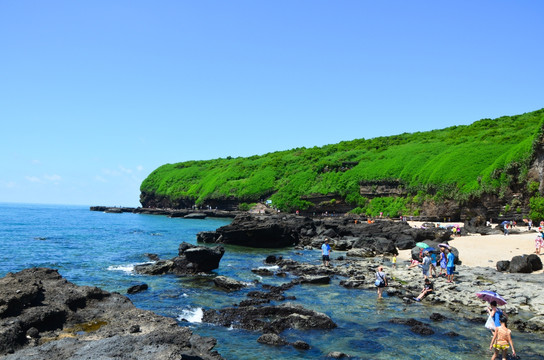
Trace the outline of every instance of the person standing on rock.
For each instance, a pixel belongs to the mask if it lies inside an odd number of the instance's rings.
[[[387,286],[387,278],[382,266],[379,266],[376,272],[376,283],[377,289],[378,299],[382,298],[384,288]]]
[[[450,249],[445,249],[447,261],[446,267],[447,279],[448,284],[449,283],[453,283],[453,279],[454,265],[455,256],[454,255]]]
[[[430,275],[430,270],[431,264],[432,262],[428,251],[424,251],[424,256],[422,264],[422,270],[424,278],[425,279],[427,279]]]
[[[441,247],[440,248],[440,253],[439,257],[438,262],[440,265],[440,272],[439,276],[446,275],[446,269],[447,261],[446,257],[445,248]]]
[[[332,251],[330,246],[329,243],[329,239],[327,238],[325,238],[324,243],[321,248],[322,252],[322,258],[324,266],[329,267],[330,259],[330,252]]]

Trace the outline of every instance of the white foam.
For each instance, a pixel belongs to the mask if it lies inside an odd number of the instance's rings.
[[[257,268],[260,269],[265,269],[273,271],[278,270],[279,270],[279,266],[278,265],[275,265],[271,266],[261,266]]]
[[[130,264],[128,265],[112,265],[107,268],[107,270],[112,271],[122,271],[128,274],[133,273],[135,264]]]
[[[191,309],[183,309],[181,315],[177,316],[179,321],[186,320],[189,322],[194,323],[202,323],[203,313],[203,312],[202,308],[195,308]]]
[[[140,263],[121,265],[112,265],[107,268],[107,270],[112,271],[122,271],[128,274],[133,274],[134,272],[134,267],[137,265],[149,264],[149,262],[144,262],[146,263]]]

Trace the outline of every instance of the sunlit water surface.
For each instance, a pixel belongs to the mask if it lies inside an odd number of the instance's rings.
[[[296,251],[291,250],[255,249],[228,246],[219,267],[211,276],[181,277],[171,275],[151,276],[133,274],[133,265],[149,261],[144,253],[156,253],[162,258],[176,257],[179,244],[185,241],[196,245],[196,234],[201,231],[210,231],[227,224],[231,220],[210,218],[203,220],[126,213],[112,214],[90,211],[88,207],[40,205],[0,204],[0,276],[34,266],[56,268],[65,277],[76,284],[97,286],[109,291],[125,293],[130,286],[145,282],[150,286],[147,291],[129,296],[136,306],[178,319],[181,325],[189,326],[198,334],[218,338],[216,349],[227,359],[321,359],[332,351],[342,351],[358,359],[486,359],[492,357],[488,349],[490,334],[482,325],[465,321],[473,314],[453,313],[443,308],[421,303],[407,305],[395,297],[387,297],[377,302],[375,291],[346,289],[338,285],[339,279],[334,279],[330,285],[301,285],[288,290],[285,294],[297,297],[293,302],[327,314],[339,325],[337,329],[305,331],[288,330],[281,335],[289,341],[302,340],[311,345],[311,350],[297,350],[290,346],[274,347],[260,344],[256,341],[260,334],[242,330],[216,326],[201,322],[202,309],[217,309],[237,303],[244,299],[247,292],[261,289],[254,281],[278,285],[292,278],[262,277],[252,273],[250,269],[263,266],[265,257],[272,254],[310,263],[319,263],[320,252],[316,250]],[[541,335],[514,333],[515,346],[522,359],[544,359],[544,342]],[[391,324],[389,320],[394,317],[414,318],[430,325],[435,331],[434,335],[424,336],[413,334],[408,326]],[[216,275],[224,275],[251,284],[240,292],[227,293],[216,288],[211,279]],[[433,322],[428,318],[434,311],[445,315],[448,319],[442,322]],[[447,336],[452,331],[458,333],[457,337]]]

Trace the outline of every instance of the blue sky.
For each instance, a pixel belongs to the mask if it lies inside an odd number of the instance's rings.
[[[544,2],[540,1],[236,1],[20,1],[0,1],[0,115],[2,134],[0,145],[0,202],[138,206],[140,182],[159,165],[189,160],[247,156],[300,147],[313,147],[348,140],[430,130],[471,123],[477,120],[524,113],[544,107],[544,21]]]

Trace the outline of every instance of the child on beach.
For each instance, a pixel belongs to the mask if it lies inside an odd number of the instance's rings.
[[[535,254],[541,255],[540,254],[542,246],[543,248],[544,246],[544,234],[541,232],[539,232],[535,240]]]
[[[516,355],[513,342],[511,336],[511,331],[507,327],[507,321],[506,317],[503,313],[500,317],[500,326],[495,329],[493,337],[490,344],[490,350],[494,351],[493,355],[491,360],[496,360],[500,352],[502,352],[502,359],[507,360],[507,356],[508,348],[512,347],[512,354],[515,358]]]

